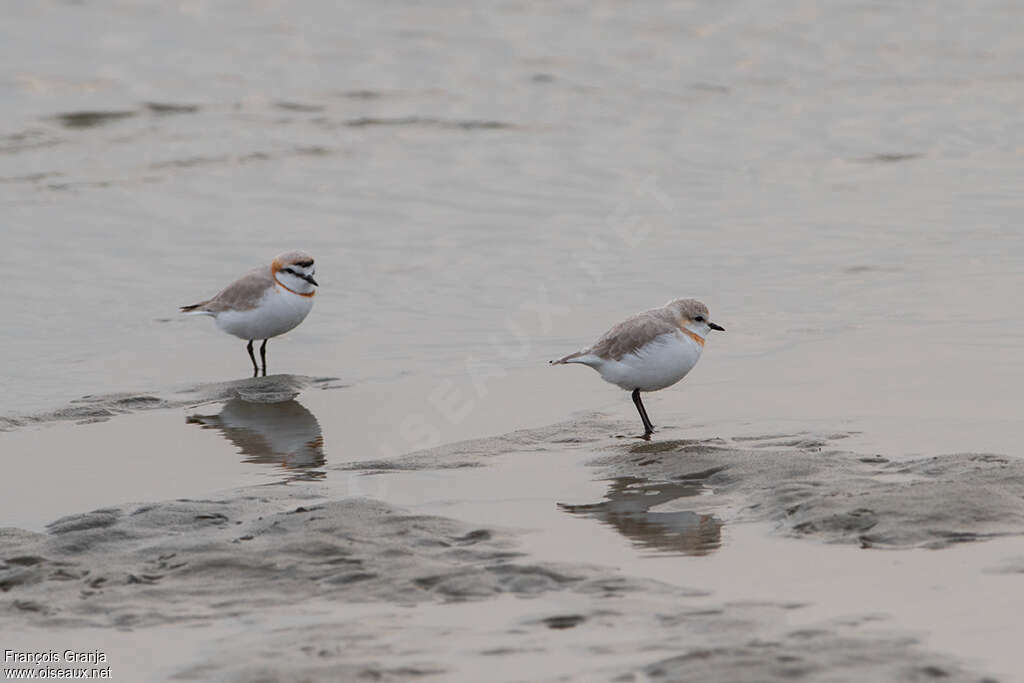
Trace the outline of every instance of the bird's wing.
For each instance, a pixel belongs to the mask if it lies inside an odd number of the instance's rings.
[[[211,299],[197,306],[198,310],[215,313],[231,310],[241,311],[253,309],[257,306],[267,290],[275,285],[272,273],[269,267],[261,267],[251,271],[229,285]]]
[[[655,309],[637,314],[619,323],[606,332],[594,345],[589,348],[588,352],[606,359],[618,360],[627,354],[633,352],[647,344],[660,335],[674,331],[678,329],[661,309]]]

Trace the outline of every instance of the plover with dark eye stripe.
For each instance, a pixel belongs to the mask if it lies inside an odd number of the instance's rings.
[[[597,370],[603,379],[630,392],[644,425],[644,438],[649,438],[653,431],[653,426],[642,403],[640,393],[660,390],[677,383],[695,366],[701,355],[708,333],[712,330],[724,331],[724,328],[710,321],[707,306],[694,299],[677,299],[669,302],[663,307],[642,312],[630,317],[611,328],[591,346],[551,362],[555,364],[581,363]]]
[[[248,340],[247,349],[254,368],[254,377],[260,373],[253,350],[253,341],[263,339],[260,349],[262,372],[266,376],[266,347],[268,339],[284,334],[299,325],[311,310],[318,285],[314,278],[315,266],[313,257],[303,251],[290,251],[277,256],[270,265],[254,269],[229,285],[212,298],[192,305],[180,307],[182,312],[195,315],[208,315],[214,317],[218,327],[229,334]]]

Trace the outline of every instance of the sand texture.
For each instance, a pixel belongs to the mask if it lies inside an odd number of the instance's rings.
[[[805,608],[802,602],[718,600],[702,585],[652,580],[600,564],[552,562],[523,551],[517,529],[410,512],[378,500],[354,497],[330,499],[313,483],[293,483],[244,488],[215,500],[181,500],[112,507],[57,519],[41,534],[9,528],[1,530],[0,631],[31,627],[75,632],[153,632],[180,626],[208,628],[217,656],[195,651],[173,671],[176,680],[261,681],[353,680],[471,680],[485,670],[492,680],[524,680],[524,661],[534,662],[536,680],[783,681],[789,680],[980,681],[986,678],[954,658],[934,652],[878,614],[859,614],[822,620],[810,626],[790,627],[791,615]],[[843,434],[644,441],[609,438],[616,425],[594,415],[572,423],[455,444],[394,459],[346,465],[372,478],[397,473],[486,467],[500,457],[590,452],[589,466],[608,482],[604,501],[557,505],[559,512],[609,526],[642,550],[698,556],[716,552],[728,525],[770,522],[776,534],[812,543],[855,545],[870,553],[882,548],[941,548],[1024,532],[1024,464],[994,455],[963,454],[899,461],[842,451]],[[992,571],[1019,573],[1018,560]]]

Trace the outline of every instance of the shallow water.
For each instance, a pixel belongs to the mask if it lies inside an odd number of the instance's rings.
[[[271,371],[336,376],[355,383],[402,375],[463,376],[468,359],[483,358],[510,369],[532,366],[587,342],[624,315],[686,293],[702,297],[728,332],[713,339],[697,377],[745,403],[766,394],[797,417],[833,394],[855,393],[856,405],[890,414],[944,396],[946,415],[977,405],[999,413],[1024,375],[1021,322],[1012,313],[1012,294],[1024,285],[1019,166],[1022,50],[1012,4],[887,7],[858,3],[710,6],[682,4],[633,13],[613,4],[548,7],[521,3],[438,8],[308,5],[300,17],[287,4],[126,2],[113,6],[53,2],[8,8],[1,50],[10,75],[0,89],[5,108],[0,193],[6,216],[0,258],[7,277],[7,324],[0,331],[6,378],[0,414],[23,414],[100,391],[151,391],[181,383],[243,377],[247,366],[243,344],[214,330],[209,320],[178,319],[175,306],[209,295],[233,277],[287,247],[302,246],[317,255],[322,291],[309,321],[270,348]],[[802,363],[783,375],[773,360],[796,346]],[[161,59],[138,59],[156,46]]]
[[[0,100],[6,114],[0,126],[0,265],[5,277],[0,448],[4,462],[0,524],[40,530],[58,516],[118,503],[220,494],[248,484],[321,485],[323,495],[365,495],[469,521],[548,530],[526,536],[529,553],[560,560],[580,540],[576,559],[611,563],[664,580],[680,566],[717,595],[743,599],[796,591],[825,565],[839,577],[812,593],[816,620],[877,608],[936,648],[1007,675],[1015,672],[984,618],[1002,603],[960,592],[943,613],[912,577],[941,566],[951,587],[1019,550],[1012,540],[883,556],[775,536],[703,509],[697,483],[597,481],[586,456],[635,432],[639,421],[628,398],[583,368],[548,368],[545,362],[587,343],[622,316],[684,294],[701,297],[728,332],[711,337],[700,365],[681,385],[644,400],[666,439],[844,434],[843,449],[895,459],[962,451],[1020,456],[1024,330],[1013,296],[1024,288],[1020,111],[1024,102],[1024,44],[1019,39],[1020,7],[999,2],[893,6],[857,2],[625,5],[603,2],[553,6],[524,2],[437,6],[315,3],[181,2],[66,3],[54,1],[7,7],[0,25]],[[322,287],[308,321],[269,346],[270,380],[250,383],[244,343],[176,310],[293,246],[315,254]],[[349,463],[387,460],[414,450],[553,424],[598,410],[612,421],[579,423],[564,439],[586,444],[578,458],[519,454],[484,467],[362,474]],[[759,584],[745,593],[719,579],[765,563]],[[787,576],[787,558],[808,570]]]

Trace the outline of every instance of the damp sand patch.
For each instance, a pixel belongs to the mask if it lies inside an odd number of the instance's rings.
[[[291,401],[308,389],[332,389],[345,387],[338,378],[328,377],[317,378],[298,375],[283,374],[223,382],[196,384],[177,391],[99,394],[84,396],[56,409],[24,416],[0,416],[0,431],[10,431],[27,426],[68,421],[83,423],[102,422],[116,416],[151,410],[197,406],[237,399],[252,403],[270,404]]]
[[[700,510],[739,521],[768,521],[776,523],[783,534],[871,548],[945,548],[954,544],[1024,534],[1024,459],[991,454],[963,453],[893,461],[881,455],[867,456],[842,450],[836,435],[820,436],[807,434],[760,437],[753,439],[665,440],[611,447],[592,462],[608,478],[636,477],[644,480],[647,487],[699,481],[704,494],[689,500]]]
[[[782,434],[698,439],[669,438],[680,430],[668,430],[649,441],[622,437],[624,424],[588,414],[570,422],[438,447],[387,460],[346,463],[343,468],[373,474],[414,470],[434,470],[486,466],[494,457],[537,452],[554,459],[573,453],[594,453],[589,462],[609,484],[605,500],[560,506],[569,514],[586,515],[624,531],[639,545],[688,554],[704,554],[718,546],[721,524],[750,521],[775,523],[784,535],[873,548],[944,548],[956,544],[1024,534],[1024,459],[994,454],[961,453],[911,459],[861,454],[843,449],[844,432]]]
[[[224,617],[252,615],[263,609],[314,599],[351,603],[382,601],[406,606],[424,602],[478,600],[505,593],[527,596],[568,589],[579,592],[630,590],[630,582],[593,567],[551,565],[529,561],[516,551],[512,534],[496,529],[479,528],[442,517],[412,514],[378,501],[362,498],[327,501],[317,499],[313,490],[290,487],[260,487],[223,500],[184,500],[106,508],[57,519],[42,534],[7,528],[1,530],[0,591],[4,592],[0,620],[9,628],[26,621],[35,626],[143,627],[185,621],[198,623]]]
[[[365,472],[371,474],[404,471],[417,471],[453,469],[486,466],[495,458],[517,452],[538,452],[555,454],[580,448],[598,448],[608,443],[608,422],[599,415],[587,415],[568,423],[561,423],[540,428],[519,430],[501,435],[451,443],[432,448],[417,450],[395,458],[355,461],[343,464],[338,469]]]
[[[995,682],[969,671],[948,656],[925,650],[915,638],[894,634],[870,634],[871,620],[833,620],[807,628],[788,627],[786,621],[794,606],[762,603],[727,603],[708,610],[687,606],[687,599],[653,587],[645,592],[606,596],[577,594],[559,597],[559,603],[572,602],[568,613],[540,598],[511,604],[505,598],[490,599],[486,617],[470,603],[423,606],[420,619],[407,614],[385,613],[243,635],[218,644],[218,656],[193,664],[175,676],[175,680],[285,683],[306,680],[580,681],[705,681],[709,683],[771,683],[796,680],[897,682],[939,680],[961,683]],[[457,617],[443,618],[445,612],[462,611]]]
[[[483,670],[490,680],[522,680],[520,664],[557,680],[686,680],[696,674],[709,681],[786,681],[803,674],[817,680],[912,681],[930,671],[948,681],[978,681],[951,658],[928,651],[905,633],[882,639],[875,631],[879,617],[846,618],[799,629],[789,626],[790,616],[802,603],[713,601],[708,592],[626,575],[612,568],[546,562],[521,554],[511,532],[408,511],[366,498],[322,500],[314,487],[260,487],[215,500],[183,500],[105,508],[57,519],[42,533],[0,529],[0,631],[14,633],[29,626],[64,634],[107,631],[112,643],[122,632],[204,625],[208,647],[183,653],[171,679],[280,682],[306,680],[471,680]]]

